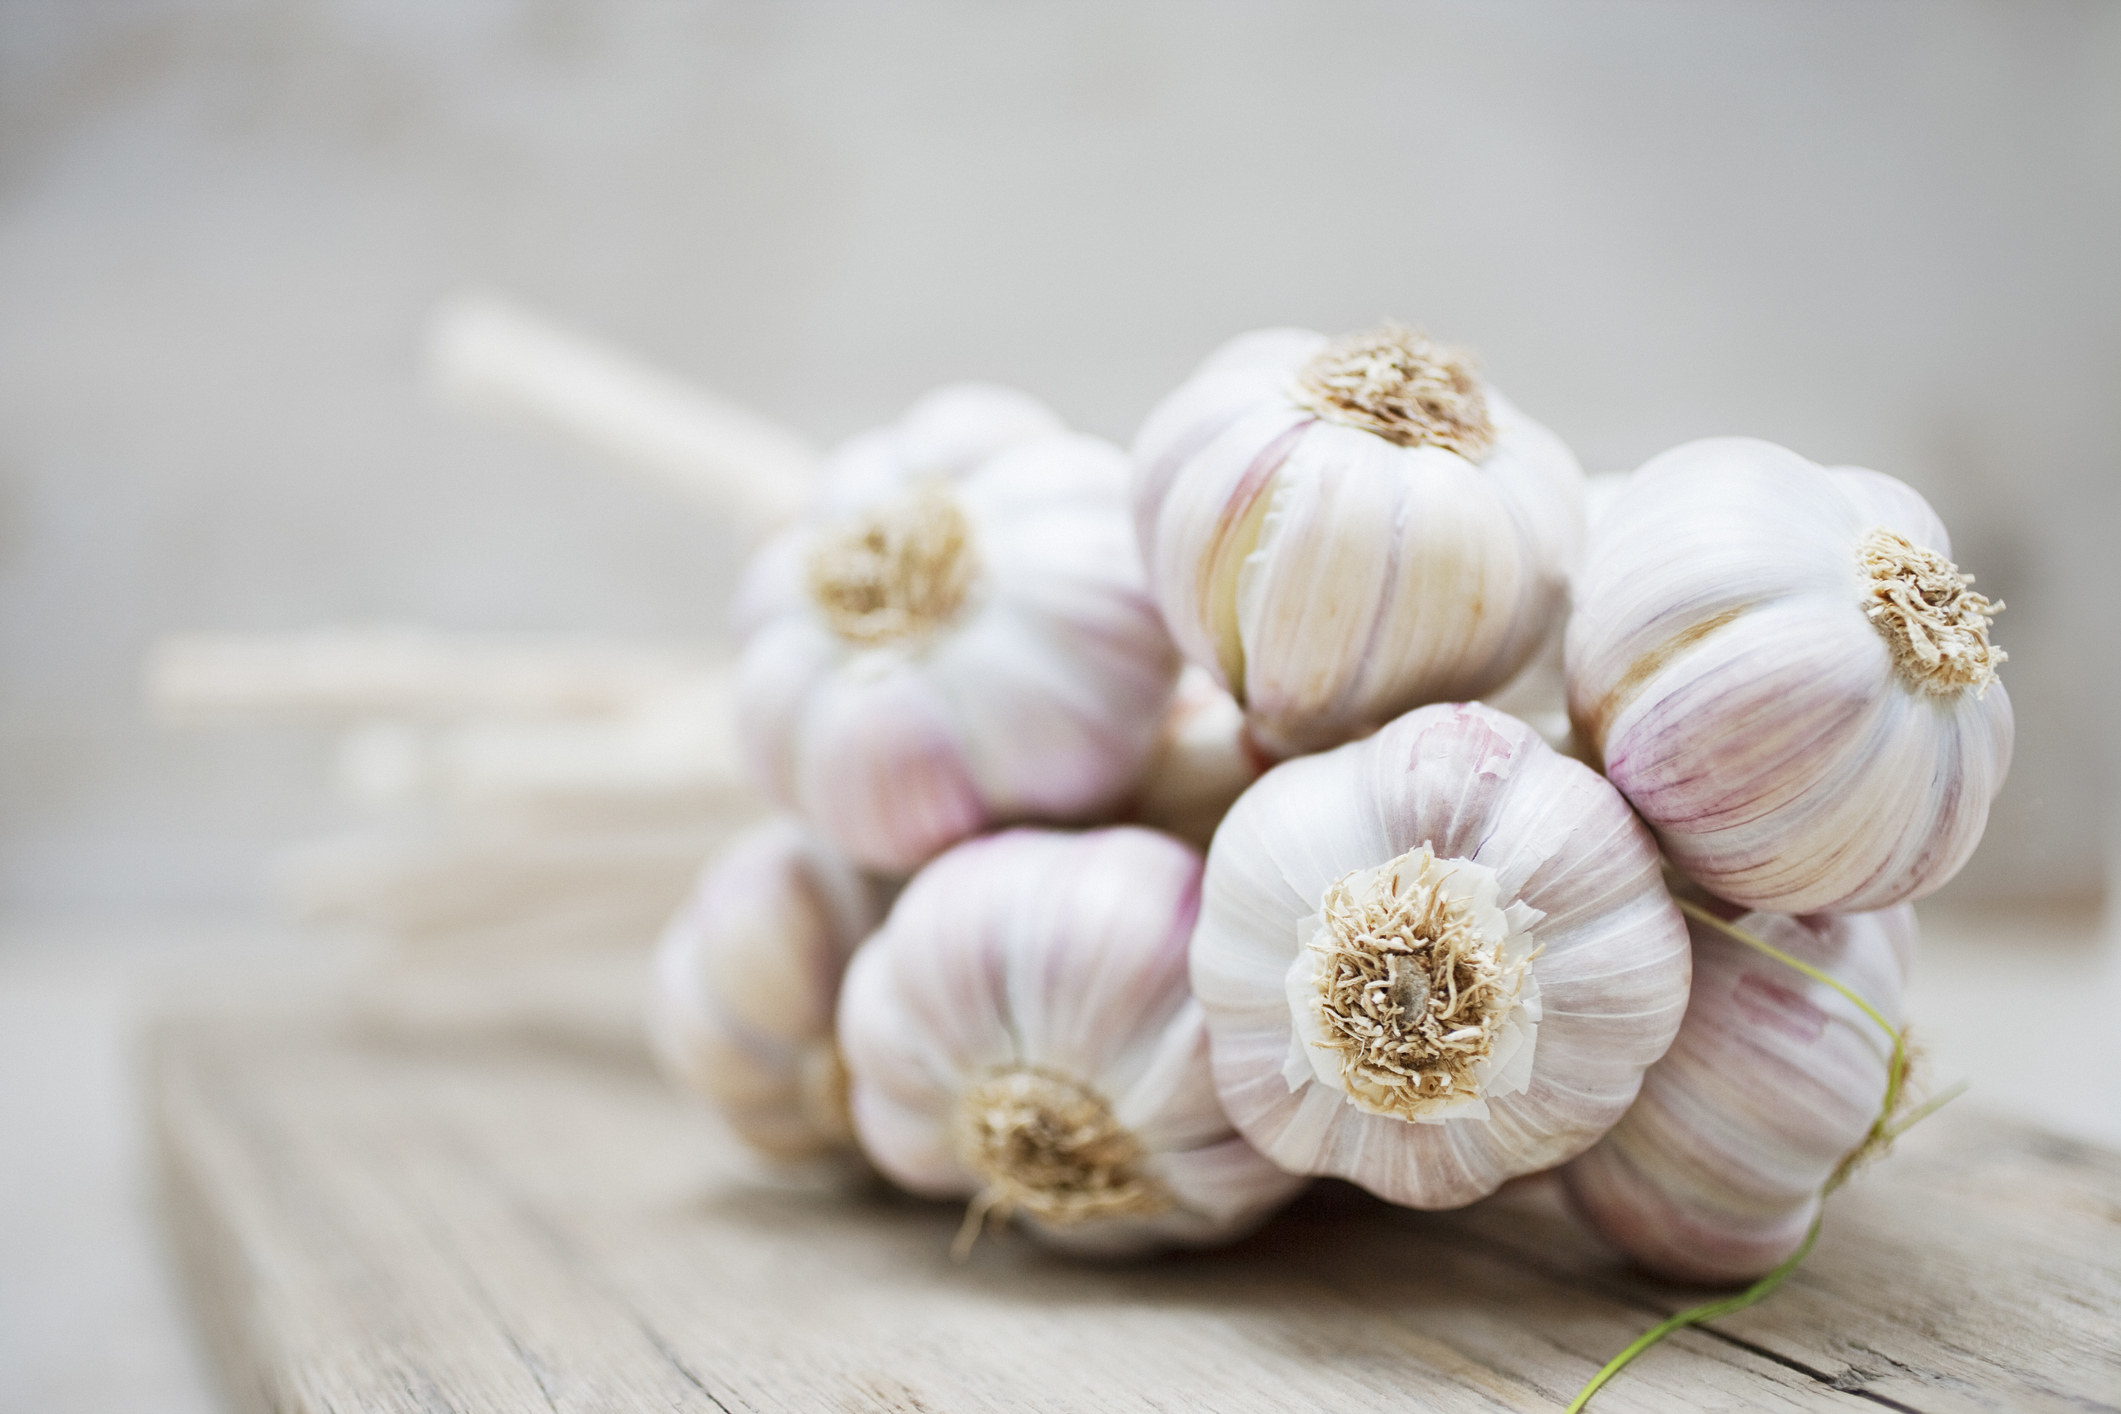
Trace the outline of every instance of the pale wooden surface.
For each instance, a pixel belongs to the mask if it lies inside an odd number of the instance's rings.
[[[966,1266],[947,1258],[957,1211],[872,1191],[776,1190],[751,1173],[702,1119],[625,1054],[495,1029],[447,1035],[370,1020],[189,1023],[159,1036],[152,1089],[171,1231],[199,1319],[239,1408],[294,1411],[887,1410],[1533,1410],[1557,1408],[1599,1364],[1655,1318],[1695,1296],[1629,1275],[1568,1221],[1551,1186],[1534,1181],[1462,1215],[1414,1215],[1328,1184],[1237,1248],[1109,1269],[1069,1264],[1012,1237],[983,1241]],[[1651,1352],[1602,1395],[1596,1409],[2109,1409],[2121,1404],[2121,1157],[1949,1109],[1841,1195],[1816,1258],[1771,1304]]]

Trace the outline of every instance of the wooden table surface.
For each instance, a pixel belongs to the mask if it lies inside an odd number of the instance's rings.
[[[1549,1410],[1561,1407],[1601,1363],[1660,1316],[1701,1297],[1630,1273],[1571,1221],[1550,1181],[1532,1179],[1462,1214],[1397,1211],[1341,1184],[1320,1184],[1256,1236],[1229,1249],[1115,1267],[1074,1265],[1010,1235],[984,1239],[962,1266],[947,1255],[960,1212],[866,1187],[839,1192],[777,1188],[752,1172],[701,1116],[623,1052],[501,1032],[460,1035],[322,1019],[170,1024],[157,1038],[152,1085],[169,1225],[195,1310],[231,1396],[243,1410],[309,1411],[1226,1410]],[[2121,1156],[1997,1122],[1963,1102],[1935,1116],[1836,1198],[1818,1252],[1768,1303],[1650,1351],[1599,1395],[1593,1410],[2088,1410],[2121,1408]]]

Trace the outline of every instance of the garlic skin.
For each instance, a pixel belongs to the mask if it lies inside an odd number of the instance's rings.
[[[832,1157],[854,1148],[844,1072],[833,1032],[841,976],[855,948],[883,919],[885,891],[797,821],[781,817],[742,834],[705,869],[691,895],[668,925],[658,945],[648,1009],[651,1045],[667,1076],[713,1103],[740,1139],[768,1158],[790,1163]]]
[[[850,1072],[855,1123],[865,1152],[883,1173],[912,1192],[1013,1212],[1042,1243],[1087,1255],[1116,1256],[1230,1240],[1255,1226],[1301,1186],[1240,1139],[1216,1102],[1203,1017],[1188,988],[1186,950],[1199,905],[1201,859],[1190,847],[1147,829],[1121,826],[1074,834],[1018,828],[959,845],[918,873],[847,974],[838,1023]]]
[[[951,480],[917,478],[846,514],[822,514],[768,545],[754,561],[739,597],[738,627],[748,630],[735,688],[740,736],[755,773],[776,800],[797,812],[865,867],[903,875],[949,845],[998,823],[1021,820],[1080,822],[1111,817],[1131,793],[1152,749],[1178,670],[1177,656],[1145,590],[1126,512],[1127,463],[1116,447],[1069,434],[1018,442]]]
[[[1687,444],[1654,458],[1633,475],[1592,532],[1564,650],[1571,714],[1579,736],[1654,831],[1673,864],[1714,894],[1752,908],[1791,913],[1871,911],[1925,896],[1949,880],[1973,852],[2009,765],[2013,726],[2009,697],[1993,674],[2003,655],[1986,640],[1991,607],[1949,563],[1950,537],[1920,496],[1895,479],[1857,467],[1823,468],[1768,442],[1728,437]]]
[[[1192,952],[1192,978],[1211,1031],[1218,1094],[1241,1133],[1288,1170],[1344,1177],[1397,1204],[1442,1209],[1473,1202],[1512,1177],[1557,1165],[1592,1144],[1630,1105],[1644,1072],[1671,1044],[1686,1004],[1690,962],[1683,920],[1662,883],[1655,845],[1616,791],[1587,768],[1550,750],[1527,725],[1479,704],[1431,706],[1406,714],[1365,740],[1275,767],[1237,802],[1213,840]]]
[[[848,514],[921,478],[957,479],[1012,446],[1068,433],[1059,416],[1032,396],[1001,385],[967,382],[941,386],[921,396],[893,423],[855,435],[835,448],[823,466],[817,498],[818,509],[829,514]]]
[[[1129,820],[1166,832],[1204,850],[1235,800],[1272,764],[1251,740],[1241,707],[1198,665],[1187,664],[1181,673],[1154,751],[1128,813]]]
[[[1481,699],[1489,705],[1534,727],[1549,746],[1596,769],[1597,764],[1578,740],[1569,717],[1563,652],[1565,622],[1557,622],[1530,663],[1503,687]],[[1604,472],[1590,475],[1585,482],[1586,527],[1594,526],[1626,484],[1628,472]]]
[[[1395,326],[1341,340],[1291,328],[1251,333],[1225,344],[1150,414],[1134,445],[1136,523],[1153,591],[1180,649],[1243,704],[1258,740],[1279,757],[1326,748],[1361,735],[1414,705],[1480,696],[1502,685],[1530,659],[1562,612],[1566,577],[1581,548],[1584,478],[1570,450],[1472,373],[1464,358]]]
[[[1798,1248],[1820,1206],[1822,1185],[1875,1121],[1886,1086],[1892,1046],[1879,1027],[1836,991],[1698,921],[1690,921],[1695,957],[1693,994],[1679,1036],[1666,1056],[1650,1069],[1634,1107],[1600,1142],[1561,1171],[1573,1201],[1603,1236],[1636,1263],[1671,1280],[1707,1283],[1739,1283],[1766,1274]],[[1736,926],[1838,978],[1898,1026],[1903,986],[1918,935],[1913,909],[1905,905],[1875,913],[1802,917],[1755,912],[1733,919]]]

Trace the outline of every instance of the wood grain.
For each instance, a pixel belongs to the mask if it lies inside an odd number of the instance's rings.
[[[1551,1182],[1534,1179],[1460,1215],[1403,1213],[1338,1184],[1322,1184],[1257,1235],[1229,1249],[1113,1268],[1069,1264],[1009,1235],[983,1241],[963,1266],[947,1257],[959,1212],[868,1187],[796,1188],[771,1184],[639,1063],[496,1032],[480,1039],[318,1021],[172,1025],[157,1038],[153,1089],[171,1237],[232,1398],[252,1411],[436,1411],[1503,1410],[1553,1410],[1654,1318],[1698,1297],[1627,1272],[1569,1219]],[[1965,1111],[1940,1115],[1840,1196],[1815,1259],[1772,1301],[1709,1332],[1686,1332],[1636,1362],[1593,1406],[1601,1410],[2115,1409],[2121,1402],[2121,1160]]]

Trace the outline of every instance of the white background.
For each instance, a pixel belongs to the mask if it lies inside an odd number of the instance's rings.
[[[370,620],[718,639],[734,548],[712,525],[563,453],[462,423],[421,397],[415,353],[435,298],[467,282],[502,288],[829,439],[882,419],[937,380],[975,375],[1022,383],[1088,429],[1125,440],[1150,404],[1224,335],[1275,322],[1344,330],[1390,313],[1478,351],[1494,379],[1598,469],[1626,467],[1691,436],[1744,432],[1900,475],[1933,499],[1982,589],[2002,598],[2019,759],[1959,896],[2086,899],[2101,891],[2110,828],[2121,397],[2121,11],[2110,5],[1897,3],[858,4],[339,3],[103,4],[0,0],[0,902],[41,911],[112,903],[225,905],[251,896],[265,850],[329,817],[316,741],[295,733],[153,731],[137,709],[139,657],[160,632]]]

